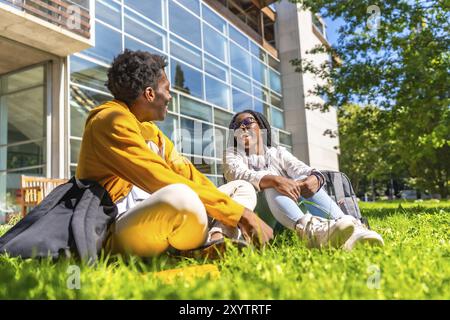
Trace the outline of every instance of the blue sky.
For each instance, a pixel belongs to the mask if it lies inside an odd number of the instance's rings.
[[[328,40],[333,46],[337,45],[338,33],[337,31],[340,26],[344,23],[342,19],[332,20],[330,18],[326,18],[324,19],[327,26],[327,36]]]

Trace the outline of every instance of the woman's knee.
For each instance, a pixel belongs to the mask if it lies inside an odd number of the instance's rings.
[[[237,202],[249,209],[253,211],[256,206],[257,202],[257,197],[256,192],[254,186],[250,183],[244,180],[236,180],[231,182],[233,185],[233,190],[230,196]]]

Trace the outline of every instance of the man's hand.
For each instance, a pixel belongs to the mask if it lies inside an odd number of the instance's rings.
[[[320,182],[317,176],[313,175],[312,175],[303,180],[297,180],[296,183],[301,190],[301,195],[306,198],[309,198],[313,196],[318,190],[320,186]]]
[[[243,214],[238,224],[242,232],[245,239],[250,242],[255,242],[255,239],[258,244],[262,246],[266,244],[269,240],[273,239],[273,230],[262,220],[253,212],[249,209],[245,209]]]

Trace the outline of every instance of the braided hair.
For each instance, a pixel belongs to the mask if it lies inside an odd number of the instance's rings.
[[[271,127],[268,121],[264,115],[262,113],[255,111],[247,109],[247,110],[242,111],[235,114],[232,119],[229,126],[230,131],[230,135],[233,134],[233,139],[234,141],[233,146],[236,150],[237,146],[237,141],[235,136],[234,138],[234,129],[237,123],[237,117],[242,114],[245,113],[251,114],[254,117],[260,128],[267,131],[267,135],[266,137],[267,141],[265,141],[267,147],[271,147],[272,145],[272,136]]]

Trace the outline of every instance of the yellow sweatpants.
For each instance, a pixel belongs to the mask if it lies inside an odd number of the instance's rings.
[[[208,220],[205,208],[197,194],[185,184],[173,184],[163,188],[152,194],[146,199],[142,201],[119,216],[113,226],[113,233],[108,246],[114,254],[125,252],[144,257],[154,256],[162,253],[170,246],[180,250],[194,249],[204,244],[208,231]],[[256,195],[254,187],[246,181],[236,180],[217,188],[252,211],[256,205]]]

